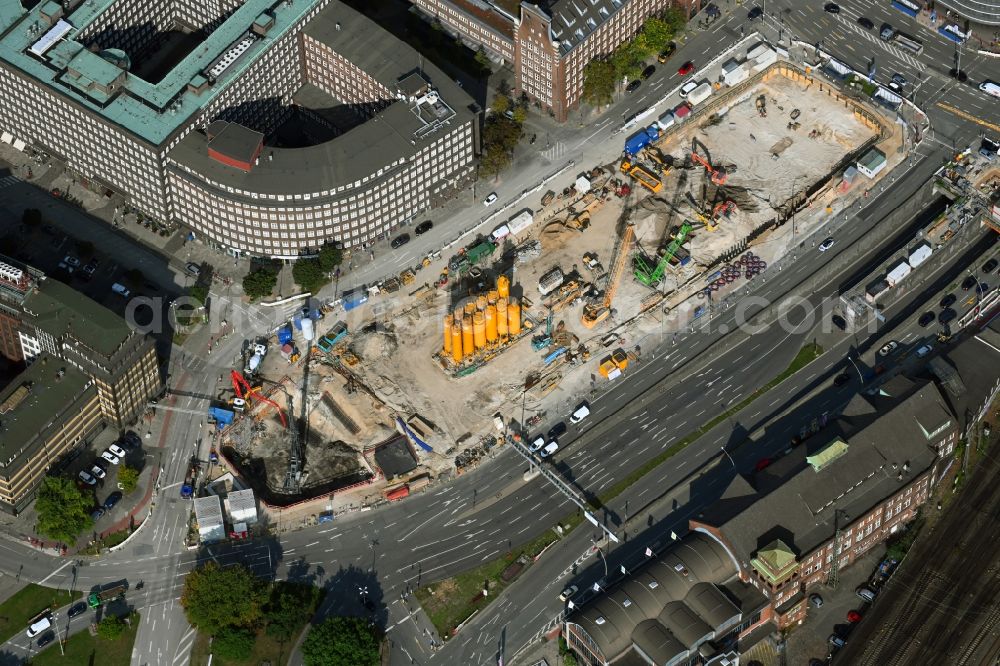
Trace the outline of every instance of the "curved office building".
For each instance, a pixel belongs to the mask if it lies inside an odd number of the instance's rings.
[[[940,4],[958,13],[962,16],[974,22],[990,26],[1000,26],[1000,0],[942,0]]]
[[[0,138],[20,148],[29,146],[55,156],[92,183],[124,196],[129,203],[154,218],[175,220],[211,242],[237,253],[292,258],[311,253],[328,241],[358,246],[403,224],[472,177],[479,146],[479,109],[458,85],[406,45],[337,0],[52,0],[25,11],[18,2],[0,4]],[[175,54],[176,62],[156,60],[166,53]]]

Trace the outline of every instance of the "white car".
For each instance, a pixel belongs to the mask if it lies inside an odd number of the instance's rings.
[[[572,598],[578,591],[578,586],[574,585],[570,585],[560,593],[559,598],[561,601],[565,602]]]
[[[886,356],[895,351],[898,347],[898,343],[895,341],[891,341],[883,345],[879,350],[879,355]]]
[[[122,448],[115,444],[113,444],[108,447],[108,450],[116,456],[123,459],[126,455],[126,451]]]
[[[62,262],[70,266],[74,268],[74,269],[79,267],[81,263],[79,259],[71,255],[66,255]]]
[[[81,470],[78,475],[79,479],[84,483],[88,485],[94,485],[98,482],[92,475],[85,470]]]
[[[534,453],[542,449],[545,443],[545,438],[539,435],[529,446],[529,450]]]
[[[106,476],[106,472],[99,464],[94,464],[90,471],[91,475],[98,479],[104,479]]]
[[[831,236],[820,243],[817,249],[821,252],[824,252],[831,248],[836,242]]]
[[[545,458],[550,456],[557,451],[559,447],[557,442],[553,440],[548,443],[540,453],[540,457]]]
[[[121,459],[110,451],[104,451],[101,455],[102,458],[107,461],[113,465],[118,465]]]
[[[48,616],[45,616],[38,619],[30,625],[26,633],[29,638],[32,638],[51,627],[51,622]]]
[[[687,98],[688,94],[693,90],[700,85],[693,78],[684,84],[680,89],[679,94],[681,98]]]
[[[489,206],[496,202],[499,196],[494,192],[489,194],[486,198],[483,203],[485,206]]]

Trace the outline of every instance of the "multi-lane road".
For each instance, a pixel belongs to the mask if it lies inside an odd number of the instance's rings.
[[[310,577],[320,584],[336,582],[341,590],[357,584],[384,607],[382,620],[394,629],[394,662],[485,663],[495,645],[459,636],[438,653],[430,652],[417,615],[400,594],[410,587],[451,575],[493,558],[541,533],[570,511],[571,505],[541,480],[523,481],[524,463],[510,451],[448,485],[381,510],[340,519],[338,523],[285,534],[278,539],[189,553],[179,546],[190,505],[177,499],[172,487],[183,477],[183,460],[203,433],[191,418],[174,419],[155,445],[164,448],[163,488],[150,524],[125,549],[80,568],[74,577],[65,561],[40,555],[20,544],[0,543],[13,556],[0,562],[0,569],[9,570],[11,558],[24,563],[23,577],[53,585],[85,587],[123,578],[146,583],[128,598],[144,612],[133,663],[184,665],[192,634],[176,602],[184,573],[204,559],[247,561],[264,575]],[[553,461],[562,474],[586,493],[599,494],[667,446],[742,399],[784,367],[810,333],[769,327],[705,364],[681,384],[658,384],[737,326],[735,306],[705,321],[711,325],[643,344],[643,360],[624,382],[593,397],[593,417],[564,437],[564,451]],[[752,295],[772,301],[789,292],[842,253],[855,252],[875,224],[910,197],[950,151],[975,137],[982,128],[935,106],[939,100],[997,123],[996,110],[983,106],[980,92],[943,75],[951,65],[935,35],[918,33],[929,46],[913,63],[885,48],[884,66],[918,81],[917,69],[929,73],[915,98],[929,112],[936,138],[919,146],[915,164],[881,195],[843,216],[833,225],[837,251],[820,254],[807,244],[776,273],[752,284]],[[614,500],[606,518],[613,527],[665,489],[679,485],[693,470],[716,463],[720,447],[732,443],[734,424],[750,432],[840,370],[850,343],[844,339],[842,353],[827,355],[721,425]],[[556,150],[534,156],[497,190],[503,202],[571,158],[581,165],[606,162],[617,154],[619,117],[651,103],[680,82],[675,68],[668,65],[591,128],[565,127],[548,139]],[[527,641],[556,609],[554,593],[562,572],[590,545],[588,530],[577,530],[530,573],[551,576],[544,593],[516,585],[470,627],[504,627],[510,651]],[[854,34],[850,3],[838,18],[824,14],[818,2],[780,14],[795,36],[811,43],[823,38],[822,47],[862,70],[868,64],[851,52],[870,42]],[[217,375],[226,370],[239,339],[217,346],[214,357],[179,353],[171,360],[172,383],[193,393],[213,393]],[[693,33],[671,62],[709,57],[720,42],[736,41],[745,16],[741,11],[716,22],[710,30]],[[430,252],[456,228],[465,228],[484,213],[477,203],[413,242],[407,251]],[[746,469],[799,426],[787,422],[788,433],[768,431],[766,443],[732,449],[735,466]],[[341,286],[373,281],[413,261],[391,256],[357,270]],[[856,385],[823,391],[810,405],[809,410],[832,411]],[[962,66],[976,80],[990,65],[981,56],[965,57]],[[353,592],[337,601],[343,609],[361,611],[360,599]],[[832,287],[810,295],[814,307],[833,292]],[[851,265],[826,282],[832,286],[851,273]],[[684,513],[654,518],[682,525]],[[684,498],[682,487],[678,506],[693,505],[705,498]],[[510,608],[517,609],[517,621],[505,620]],[[778,10],[780,3],[768,3],[768,13]],[[889,20],[901,25],[902,14]]]

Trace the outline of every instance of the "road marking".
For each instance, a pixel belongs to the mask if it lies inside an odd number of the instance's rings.
[[[39,585],[43,585],[51,578],[68,566],[73,563],[73,560],[69,560],[62,565],[56,569],[43,579],[37,582]]]
[[[974,116],[943,102],[937,102],[936,106],[948,112],[984,127],[986,127],[994,131],[1000,132],[1000,125],[995,124],[981,119]]]

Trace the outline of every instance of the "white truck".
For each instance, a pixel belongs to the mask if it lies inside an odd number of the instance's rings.
[[[687,102],[689,105],[693,107],[710,97],[713,93],[712,86],[709,82],[703,82],[688,93]]]
[[[493,230],[490,235],[490,239],[496,244],[508,236],[516,236],[530,227],[533,222],[533,212],[530,210],[524,210],[506,222],[500,225]]]

